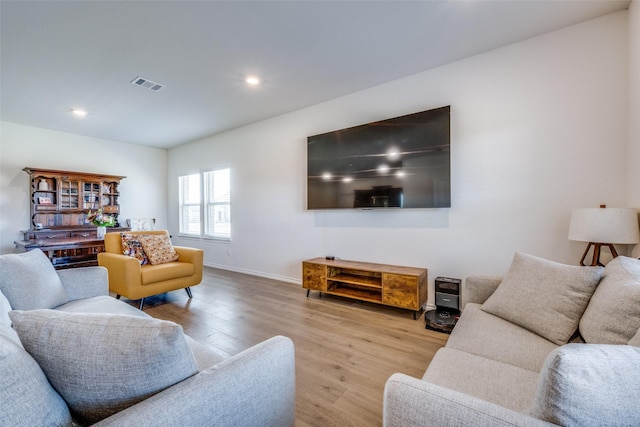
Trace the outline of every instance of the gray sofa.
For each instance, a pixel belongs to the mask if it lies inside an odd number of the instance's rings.
[[[175,323],[152,318],[140,310],[109,296],[107,271],[102,266],[55,271],[42,252],[36,251],[0,256],[0,422],[2,426],[112,425],[161,426],[292,426],[295,419],[295,372],[293,343],[286,337],[274,337],[225,360],[208,347],[184,335],[181,327]]]
[[[421,380],[399,373],[390,376],[384,388],[384,426],[531,426],[554,425],[579,426],[639,426],[640,419],[640,260],[624,257],[615,258],[605,268],[568,266],[517,252],[505,278],[473,276],[465,281],[465,308],[446,345],[437,352]]]

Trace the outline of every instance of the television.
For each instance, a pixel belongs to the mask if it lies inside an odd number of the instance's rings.
[[[307,210],[334,209],[445,208],[451,207],[450,161],[450,105],[434,109],[307,137]]]

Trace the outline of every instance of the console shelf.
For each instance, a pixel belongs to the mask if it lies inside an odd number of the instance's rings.
[[[373,288],[380,289],[382,288],[381,277],[374,277],[360,276],[356,274],[339,274],[331,277],[330,276],[330,280],[336,282],[340,282],[363,286]]]
[[[415,318],[421,311],[427,299],[427,269],[410,267],[341,260],[328,260],[324,258],[314,258],[303,262],[303,288],[307,289],[307,297],[311,290],[370,302],[412,310]]]

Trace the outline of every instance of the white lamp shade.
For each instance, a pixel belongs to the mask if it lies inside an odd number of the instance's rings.
[[[604,243],[632,244],[640,242],[640,230],[637,210],[633,208],[581,208],[572,210],[569,233],[569,240],[599,243]]]

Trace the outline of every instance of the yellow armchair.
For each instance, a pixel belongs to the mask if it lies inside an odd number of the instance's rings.
[[[122,241],[120,233],[114,232],[105,234],[105,252],[98,253],[98,264],[108,269],[109,289],[116,294],[118,299],[122,296],[133,300],[140,299],[139,307],[142,311],[145,297],[159,294],[184,288],[191,299],[192,297],[191,287],[201,283],[203,268],[203,250],[199,249],[177,246],[173,246],[179,256],[178,261],[155,265],[147,264],[141,266],[137,259],[123,254]],[[168,234],[167,230],[156,230],[154,231],[131,231],[127,234],[138,235],[157,235]]]

